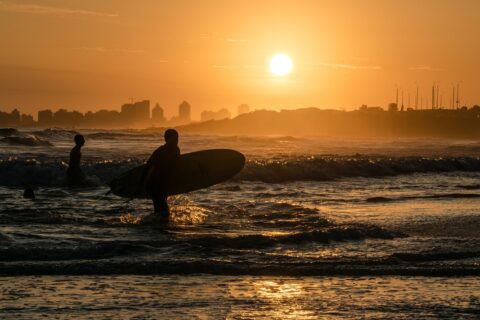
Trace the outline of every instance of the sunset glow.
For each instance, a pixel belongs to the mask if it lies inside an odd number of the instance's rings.
[[[480,0],[266,0],[246,1],[224,0],[0,0],[0,320],[21,318],[110,319],[280,319],[284,320],[343,319],[464,319],[480,312],[480,43],[479,38]]]
[[[293,63],[289,56],[284,54],[275,54],[270,61],[270,69],[273,74],[277,76],[283,76],[287,75],[291,72],[293,67]]]

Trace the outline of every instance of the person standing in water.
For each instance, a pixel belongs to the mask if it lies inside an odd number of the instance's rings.
[[[83,135],[77,134],[74,138],[75,145],[72,149],[70,153],[70,157],[69,164],[66,174],[67,174],[67,184],[70,186],[77,186],[81,185],[85,183],[85,176],[80,167],[80,163],[82,154],[81,153],[81,149],[85,142]]]
[[[163,219],[168,220],[170,215],[170,211],[167,201],[168,194],[167,191],[172,178],[171,173],[177,168],[180,158],[180,150],[178,146],[179,135],[177,131],[173,129],[167,129],[164,134],[165,144],[156,149],[149,158],[143,170],[139,186],[138,193],[140,193],[142,186],[145,185],[148,196],[152,199],[154,208],[154,215]]]

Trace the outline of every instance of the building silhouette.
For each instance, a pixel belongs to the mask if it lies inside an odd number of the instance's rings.
[[[388,111],[393,112],[394,112],[398,111],[398,107],[397,103],[389,103],[388,106]]]
[[[152,110],[152,125],[155,126],[159,126],[165,124],[166,120],[165,115],[164,117],[164,112],[163,108],[161,108],[158,102]]]
[[[229,111],[226,109],[224,108],[217,111],[214,111],[206,110],[201,113],[201,121],[218,120],[227,119],[231,117],[231,115]]]
[[[122,124],[122,119],[120,113],[121,112],[109,110],[100,110],[95,112],[88,111],[84,117],[84,122],[85,126],[89,127],[102,128],[102,127],[111,128],[120,127]]]
[[[77,111],[68,111],[65,109],[60,109],[54,113],[53,116],[53,121],[54,125],[71,127],[80,126],[83,124],[84,116],[83,114]]]
[[[11,113],[11,120],[12,122],[17,124],[20,123],[21,117],[21,116],[20,112],[16,109],[14,109]]]
[[[380,112],[384,111],[382,107],[378,106],[369,106],[364,104],[360,106],[358,110],[362,112]]]
[[[187,124],[191,122],[191,107],[189,103],[185,101],[183,101],[178,107],[179,112],[178,116],[174,117],[170,120],[170,125],[182,125]]]
[[[237,115],[239,115],[243,114],[248,113],[250,112],[250,108],[248,104],[242,104],[238,106],[237,111]]]
[[[51,126],[53,123],[53,112],[50,110],[43,110],[38,112],[38,125],[41,126]]]
[[[34,119],[32,115],[22,114],[21,116],[20,125],[22,126],[31,127],[35,125],[35,123]]]
[[[179,106],[179,121],[187,123],[191,121],[191,107],[189,103],[185,101],[183,101]]]
[[[121,110],[121,116],[125,125],[130,126],[138,126],[145,125],[150,122],[150,100],[144,100],[139,102],[127,104],[122,105]]]
[[[20,124],[20,118],[21,120],[20,112],[16,109],[14,109],[11,113],[3,112],[0,111],[0,124],[5,125],[12,126],[16,126]]]

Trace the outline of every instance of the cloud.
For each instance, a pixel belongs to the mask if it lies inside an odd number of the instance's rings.
[[[249,41],[247,39],[239,38],[227,38],[226,41],[229,42],[235,42],[240,43]]]
[[[28,14],[47,15],[59,16],[76,15],[88,16],[107,17],[118,17],[118,14],[114,13],[107,13],[87,10],[70,8],[65,8],[46,6],[39,5],[33,4],[20,4],[0,1],[0,11],[18,13]]]
[[[407,68],[411,71],[440,71],[443,69],[433,67],[428,65],[416,65],[418,66],[414,66]]]
[[[324,67],[328,67],[338,69],[360,70],[381,70],[382,68],[381,66],[369,65],[354,65],[350,64],[322,63],[323,64],[319,64]]]
[[[85,47],[81,48],[83,51],[92,52],[102,53],[113,52],[123,53],[136,54],[144,53],[146,52],[145,50],[137,49],[111,49],[103,47]]]
[[[98,52],[107,52],[108,50],[106,48],[102,47],[83,47],[82,49],[83,51]]]
[[[243,38],[227,37],[227,38],[211,36],[204,34],[198,37],[199,40],[206,40],[221,41],[225,41],[231,43],[244,43],[248,41],[248,39]]]

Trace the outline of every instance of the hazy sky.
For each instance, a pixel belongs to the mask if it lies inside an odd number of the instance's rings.
[[[400,1],[378,0],[325,1],[319,0],[272,1],[186,0],[36,0],[24,1],[0,0],[0,110],[9,111],[17,105],[22,111],[35,112],[40,109],[64,107],[84,111],[102,108],[117,109],[125,102],[147,98],[165,108],[168,116],[176,112],[177,105],[184,99],[191,103],[195,118],[204,109],[227,107],[234,111],[239,104],[247,103],[256,108],[277,108],[315,107],[353,109],[363,104],[384,106],[394,100],[395,84],[404,88],[405,106],[410,92],[413,106],[415,87],[418,83],[425,99],[430,96],[430,87],[434,81],[439,83],[444,104],[449,107],[453,83],[461,82],[461,100],[467,104],[480,103],[479,81],[480,77],[480,0],[404,0]],[[275,77],[268,68],[268,60],[278,51],[287,54],[293,59],[294,67],[292,74],[282,78]]]

